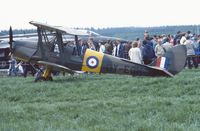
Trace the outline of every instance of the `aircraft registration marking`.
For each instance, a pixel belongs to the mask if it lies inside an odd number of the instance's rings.
[[[87,49],[85,54],[84,57],[83,63],[82,66],[82,71],[86,71],[91,72],[99,73],[101,70],[102,63],[104,54],[103,53],[88,49]]]

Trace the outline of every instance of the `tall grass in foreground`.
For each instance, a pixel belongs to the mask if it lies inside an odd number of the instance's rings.
[[[80,75],[74,78],[70,77],[54,77],[54,82],[46,82],[34,83],[32,77],[25,78],[19,77],[4,77],[0,78],[0,131],[42,131],[46,130],[51,131],[59,130],[64,131],[73,131],[77,130],[84,131],[114,131],[118,130],[126,131],[130,130],[143,131],[166,131],[179,130],[196,131],[200,130],[200,70],[185,70],[173,78],[161,78],[139,77],[135,77],[119,75],[100,75],[96,74],[86,75]]]

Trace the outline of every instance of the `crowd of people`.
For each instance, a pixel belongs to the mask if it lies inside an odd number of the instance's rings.
[[[96,42],[91,38],[87,41],[83,42],[82,40],[80,43],[80,50],[81,54],[84,54],[87,48],[101,52],[125,59],[128,59],[136,63],[145,64],[147,65],[151,63],[157,58],[163,56],[165,52],[174,46],[181,45],[181,44],[186,46],[187,50],[187,57],[186,64],[189,69],[193,67],[198,68],[200,49],[200,35],[193,34],[189,31],[185,32],[178,31],[175,35],[169,35],[171,34],[165,35],[166,34],[160,35],[156,35],[150,36],[148,32],[146,30],[144,33],[144,39],[142,40],[138,38],[137,38],[132,42],[122,41],[118,40],[112,41],[109,40],[105,42]]]

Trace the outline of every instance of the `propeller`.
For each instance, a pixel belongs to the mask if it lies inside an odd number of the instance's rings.
[[[10,46],[11,54],[13,51],[13,49],[12,46],[13,48],[12,43],[14,42],[13,39],[13,34],[12,27],[10,25],[9,34],[9,42],[8,42]]]

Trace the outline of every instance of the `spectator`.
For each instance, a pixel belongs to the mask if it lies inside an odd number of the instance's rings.
[[[17,75],[16,66],[17,63],[13,56],[11,56],[11,59],[9,61],[10,64],[9,65],[8,75],[11,76],[13,72],[15,76]]]
[[[184,44],[186,40],[186,34],[182,36],[180,40],[180,44]]]
[[[142,57],[140,48],[138,48],[138,42],[136,41],[135,40],[132,44],[132,48],[130,49],[128,53],[131,61],[137,63],[142,64]]]
[[[192,35],[191,31],[187,31],[187,37],[188,35],[191,39],[193,37],[193,33]]]
[[[116,40],[114,44],[115,45],[113,51],[113,55],[117,57],[123,58],[124,54],[124,47],[122,43],[120,41]]]
[[[158,40],[157,44],[154,50],[155,51],[155,55],[158,57],[156,58],[161,57],[163,56],[165,52],[164,49],[161,44],[161,40]]]
[[[88,43],[89,49],[94,50],[96,50],[92,40],[88,40]]]
[[[142,44],[142,40],[141,42],[140,38],[136,38],[136,40],[138,43],[138,47],[141,48]]]
[[[105,53],[105,46],[103,42],[99,43],[100,46],[99,51],[100,52]]]
[[[165,43],[162,45],[164,50],[165,50],[165,52],[174,46],[173,45],[173,44],[168,41],[170,41],[168,37],[165,39]]]
[[[148,36],[150,35],[146,34],[145,33],[144,40],[145,42],[146,40],[147,45],[151,46],[152,48],[153,46],[153,44],[152,39],[154,39]]]
[[[113,47],[114,49],[112,41],[107,41],[105,44],[105,53],[108,54],[112,55]]]
[[[192,40],[193,38],[193,42],[192,42],[194,46],[195,51],[195,55],[200,55],[200,48],[199,43],[197,37],[193,37]]]
[[[175,45],[180,43],[181,36],[182,37],[180,33],[182,32],[180,31],[178,31],[174,38],[173,42],[175,42],[173,44]],[[179,43],[176,42],[178,42],[179,40]]]
[[[144,33],[144,38],[150,37],[149,36],[149,34],[147,30],[145,30]]]
[[[189,36],[187,36],[186,39],[185,43],[187,51],[187,56],[186,65],[188,65],[188,68],[191,69],[192,67],[191,59],[193,63],[195,68],[199,67],[198,66],[196,59],[195,58],[197,57],[194,57],[195,53],[194,45],[193,45],[192,41],[191,41]]]
[[[20,61],[16,66],[16,72],[19,74],[23,75],[24,73],[24,68],[23,70],[22,63],[24,62]]]
[[[121,42],[117,40],[116,42],[118,43],[117,46],[117,57],[123,58],[124,54],[124,46]]]
[[[144,61],[144,65],[145,63],[146,65],[151,63],[155,58],[156,57],[155,54],[153,47],[150,45],[149,44],[145,39],[143,42],[142,48],[141,46],[143,61]]]
[[[81,49],[81,54],[83,57],[86,51],[89,47],[86,41],[83,41]]]
[[[114,48],[113,49],[112,55],[117,57],[117,52],[118,52],[117,48],[118,44],[115,40],[113,43]]]
[[[157,35],[154,35],[152,40],[150,41],[153,43],[153,47],[155,50],[155,46],[157,45]]]
[[[124,57],[125,59],[129,59],[130,58],[128,53],[129,53],[130,48],[131,50],[131,42],[128,42],[124,44]]]

